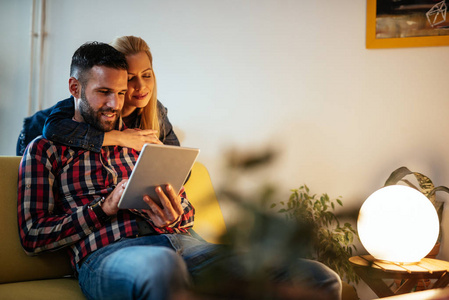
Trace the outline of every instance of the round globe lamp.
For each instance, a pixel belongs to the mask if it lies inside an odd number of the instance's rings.
[[[430,252],[434,246],[438,238],[439,232],[439,220],[436,210],[431,202],[420,192],[408,186],[396,185],[392,185],[380,189],[369,196],[362,206],[359,213],[357,224],[360,241],[368,252],[376,259],[402,263],[409,263],[418,262]]]

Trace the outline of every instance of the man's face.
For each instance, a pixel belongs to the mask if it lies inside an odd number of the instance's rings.
[[[89,73],[88,79],[86,84],[81,86],[81,91],[77,109],[79,114],[74,115],[77,120],[81,116],[82,120],[77,121],[83,121],[102,131],[110,131],[114,129],[124,103],[124,97],[127,90],[127,71],[100,66],[94,66]]]

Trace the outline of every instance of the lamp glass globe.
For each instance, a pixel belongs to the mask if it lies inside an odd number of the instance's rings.
[[[380,189],[370,195],[361,207],[357,223],[358,231],[361,242],[365,248],[371,255],[377,259],[403,263],[407,263],[418,262],[430,252],[434,246],[438,238],[439,232],[439,222],[437,213],[432,203],[420,192],[410,187],[401,185],[392,185]]]

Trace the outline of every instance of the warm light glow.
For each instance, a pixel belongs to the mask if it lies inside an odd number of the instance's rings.
[[[395,185],[385,187],[375,192],[365,201],[360,210],[357,224],[359,236],[362,243],[366,250],[373,256],[378,259],[397,262],[415,262],[419,261],[431,251],[437,240],[439,233],[439,222],[437,213],[431,202],[420,192],[410,187],[399,185]]]

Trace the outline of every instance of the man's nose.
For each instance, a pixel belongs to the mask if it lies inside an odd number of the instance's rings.
[[[115,110],[119,110],[122,108],[124,100],[123,97],[116,93],[115,93],[113,94],[112,94],[107,104],[107,106],[111,109]]]

